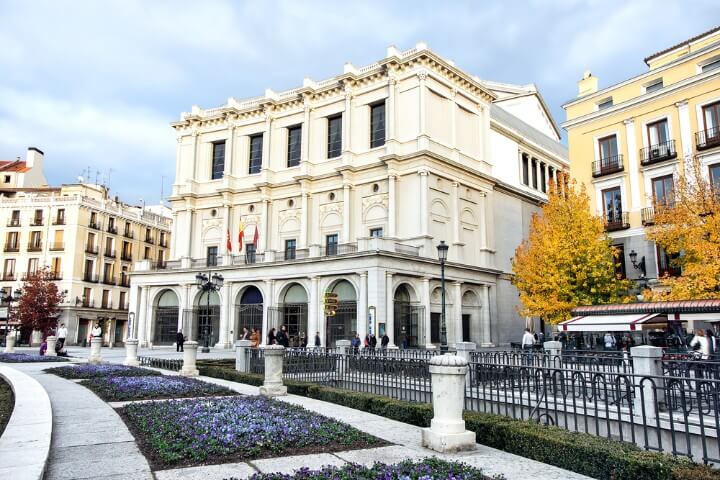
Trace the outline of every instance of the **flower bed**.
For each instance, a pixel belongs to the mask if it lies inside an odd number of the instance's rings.
[[[107,377],[128,377],[151,376],[158,376],[162,373],[149,369],[113,364],[82,364],[73,366],[57,367],[45,370],[46,373],[50,373],[68,379],[83,379]]]
[[[407,460],[398,464],[392,465],[376,463],[371,467],[366,467],[355,464],[349,464],[342,467],[327,466],[319,470],[300,469],[292,475],[275,473],[253,475],[249,480],[324,480],[347,479],[374,480],[482,480],[489,479],[480,470],[460,462],[448,462],[432,457],[416,462]],[[502,476],[496,476],[492,479],[502,479]],[[232,478],[228,480],[238,480]]]
[[[235,395],[236,392],[221,386],[189,378],[174,376],[151,376],[147,375],[136,377],[113,376],[89,379],[81,383],[94,392],[105,401],[124,401],[150,399],[162,399],[184,397],[195,397],[225,395]]]
[[[278,456],[338,451],[382,446],[388,443],[340,422],[319,415],[299,407],[261,397],[229,397],[225,398],[176,400],[130,404],[119,410],[138,442],[143,453],[155,470],[172,466],[223,463]]]
[[[14,353],[0,353],[0,362],[11,363],[25,363],[48,362],[64,362],[68,360],[64,357],[40,355],[36,354]]]
[[[14,407],[14,395],[11,386],[0,377],[0,437],[8,423]]]

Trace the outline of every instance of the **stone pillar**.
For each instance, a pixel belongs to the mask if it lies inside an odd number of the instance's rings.
[[[359,295],[357,305],[357,311],[356,332],[360,337],[362,341],[368,329],[368,271],[362,271],[359,273],[360,277]]]
[[[468,371],[468,362],[463,358],[456,355],[433,356],[429,363],[429,368],[432,380],[432,401],[434,414],[430,428],[422,429],[422,445],[441,453],[449,453],[475,449],[475,433],[465,430],[465,423],[462,417],[465,398],[465,377]]]
[[[16,333],[13,329],[8,333],[6,333],[6,345],[4,351],[4,353],[13,353],[15,352],[14,348],[16,343]]]
[[[694,148],[693,139],[691,128],[690,115],[688,104],[688,100],[683,100],[675,104],[678,111],[678,116],[680,124],[680,134],[681,144],[680,149],[676,145],[676,150],[682,152],[684,158],[688,159],[692,156],[693,148]]]
[[[426,349],[435,349],[435,345],[431,343],[431,303],[430,305],[431,295],[430,278],[425,276],[422,280],[422,287],[421,292],[422,302],[424,309],[423,327],[424,337],[424,344]]]
[[[284,396],[287,395],[287,388],[283,384],[283,367],[284,347],[280,345],[270,345],[263,347],[265,363],[265,377],[263,385],[259,389],[259,394],[268,397]]]
[[[343,183],[343,218],[342,243],[348,243],[351,241],[350,236],[350,218],[351,204],[350,200],[351,190],[351,185],[348,183]]]
[[[490,305],[490,295],[489,293],[490,285],[483,285],[482,290],[482,299],[481,314],[482,324],[481,347],[493,347],[491,332]]]
[[[252,341],[248,340],[239,340],[235,342],[235,348],[236,358],[235,369],[240,372],[247,372],[249,369],[249,364],[248,362],[249,358],[249,354],[252,343]]]
[[[229,335],[232,323],[231,320],[231,313],[232,303],[230,299],[232,285],[229,283],[225,283],[222,288],[222,299],[220,307],[219,333],[218,342],[215,346],[217,348],[221,348],[226,349],[231,347],[231,341]]]
[[[103,362],[101,355],[102,338],[94,337],[91,340],[91,349],[90,354],[88,358],[88,363],[93,364],[98,364]]]
[[[558,341],[546,341],[543,345],[545,353],[550,356],[550,360],[551,364],[557,363],[557,367],[561,365],[562,343]]]
[[[663,401],[664,383],[662,379],[663,374],[662,365],[662,350],[660,347],[646,346],[639,346],[630,348],[633,363],[633,367],[635,392],[635,396],[633,406],[635,416],[643,416],[647,419],[652,419],[657,418],[658,407],[658,403]]]
[[[419,127],[420,128],[419,135],[422,136],[426,135],[426,107],[425,109],[426,101],[426,80],[428,75],[427,71],[421,70],[417,74],[419,81],[419,118],[420,122]]]
[[[268,221],[269,199],[263,197],[262,201],[261,218],[261,225],[263,230],[259,236],[258,247],[258,251],[263,252],[268,248],[267,241],[268,226]],[[260,225],[256,225],[256,229],[260,228]]]
[[[388,176],[388,236],[392,238],[396,237],[396,176],[392,174]]]
[[[130,366],[139,366],[138,353],[138,339],[125,339],[126,354],[126,358],[123,365]]]
[[[308,195],[307,191],[303,188],[301,192],[301,208],[300,231],[300,235],[299,248],[306,248],[308,244]]]
[[[429,219],[428,204],[428,176],[429,174],[427,170],[421,170],[417,173],[420,175],[420,203],[419,207],[420,219],[420,228],[421,230],[420,235],[425,236],[429,236],[428,223]]]
[[[45,355],[48,356],[57,356],[55,349],[57,341],[57,337],[55,336],[48,336],[47,338],[46,336],[46,341],[47,347]]]
[[[352,132],[351,128],[352,114],[352,92],[349,86],[346,85],[345,90],[344,105],[344,114],[342,118],[342,124],[343,130],[342,135],[343,149],[343,153],[351,151],[351,144],[352,146],[351,138]]]
[[[452,241],[454,245],[460,244],[460,216],[461,214],[459,204],[459,190],[460,184],[457,182],[452,182],[452,210],[450,214],[451,215],[453,236]],[[456,248],[456,252],[451,252],[449,253],[459,260],[463,260],[459,256],[460,249]]]
[[[306,163],[309,158],[309,144],[310,116],[310,102],[308,97],[304,97],[304,108],[303,123],[301,133],[301,163]]]
[[[271,312],[270,308],[274,306],[274,279],[265,279],[266,291],[266,297],[263,303],[263,321],[261,335],[261,345],[267,345],[267,335],[271,327],[270,311]]]
[[[385,330],[390,340],[388,347],[391,348],[396,348],[394,334],[394,306],[393,283],[393,273],[386,270],[386,323]],[[378,338],[378,345],[380,345],[381,338]]]
[[[147,334],[146,336],[148,320],[146,317],[147,311],[147,307],[148,287],[140,287],[140,304],[139,309],[136,315],[137,329],[137,338],[141,347],[147,347],[148,343]]]
[[[267,169],[271,167],[270,162],[270,152],[271,140],[272,122],[273,118],[269,111],[266,108],[265,112],[265,127],[263,135],[262,162],[262,169]]]
[[[232,173],[233,161],[233,156],[234,134],[235,126],[231,124],[228,127],[228,137],[226,141],[225,155],[224,170],[223,174],[225,178]]]
[[[452,282],[453,290],[453,301],[454,321],[453,321],[455,332],[455,344],[459,343],[463,341],[462,316],[462,282]],[[452,343],[448,341],[449,344]]]
[[[345,373],[349,362],[348,355],[352,355],[354,353],[351,344],[351,340],[337,340],[335,349],[338,355],[336,358],[336,370],[341,379]]]
[[[307,334],[308,338],[308,345],[314,347],[315,336],[317,332],[321,330],[318,323],[320,298],[319,293],[319,279],[316,275],[311,277],[310,295],[308,309],[308,330]],[[323,344],[325,339],[321,334],[321,341]]]
[[[185,341],[183,348],[183,366],[179,373],[182,376],[191,377],[198,376],[199,372],[196,366],[198,343],[195,341]]]

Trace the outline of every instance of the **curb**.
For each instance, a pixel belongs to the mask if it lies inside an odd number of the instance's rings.
[[[52,422],[53,418],[50,400],[44,388],[34,379],[28,375],[13,368],[0,365],[0,376],[10,384],[15,397],[14,409],[5,430],[0,438],[0,478],[6,478],[16,480],[42,480],[44,475],[48,460],[52,433]]]

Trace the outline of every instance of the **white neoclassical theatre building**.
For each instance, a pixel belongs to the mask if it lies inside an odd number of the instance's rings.
[[[201,341],[205,326],[215,347],[230,348],[244,326],[260,328],[265,343],[270,328],[286,324],[293,345],[303,333],[312,339],[318,331],[324,345],[333,346],[337,340],[387,332],[393,346],[424,347],[440,343],[441,281],[436,245],[442,240],[450,246],[445,272],[448,344],[465,340],[488,346],[518,340],[526,323],[517,313],[518,294],[511,284],[511,256],[528,230],[529,219],[546,197],[547,185],[568,168],[566,149],[559,143],[559,132],[534,85],[517,86],[480,80],[420,44],[404,53],[391,46],[383,60],[361,68],[346,63],[343,74],[320,82],[305,78],[302,87],[243,100],[230,99],[221,107],[210,109],[195,107],[171,125],[178,134],[176,176],[171,200],[174,219],[170,261],[160,265],[138,261],[131,282],[130,309],[136,320],[136,333],[142,346],[172,344],[180,327],[187,337]],[[223,275],[224,283],[218,292],[201,292],[194,283],[198,273]],[[323,299],[326,292],[336,292],[339,302],[335,316],[325,316]]]

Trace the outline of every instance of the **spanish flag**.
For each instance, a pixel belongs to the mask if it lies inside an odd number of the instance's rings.
[[[240,252],[242,252],[244,244],[244,235],[245,225],[241,218],[240,220],[238,236],[238,245],[239,243],[238,250]]]
[[[231,240],[230,233],[229,229],[227,229],[227,235],[226,244],[227,250],[230,254],[232,251],[232,244]]]

